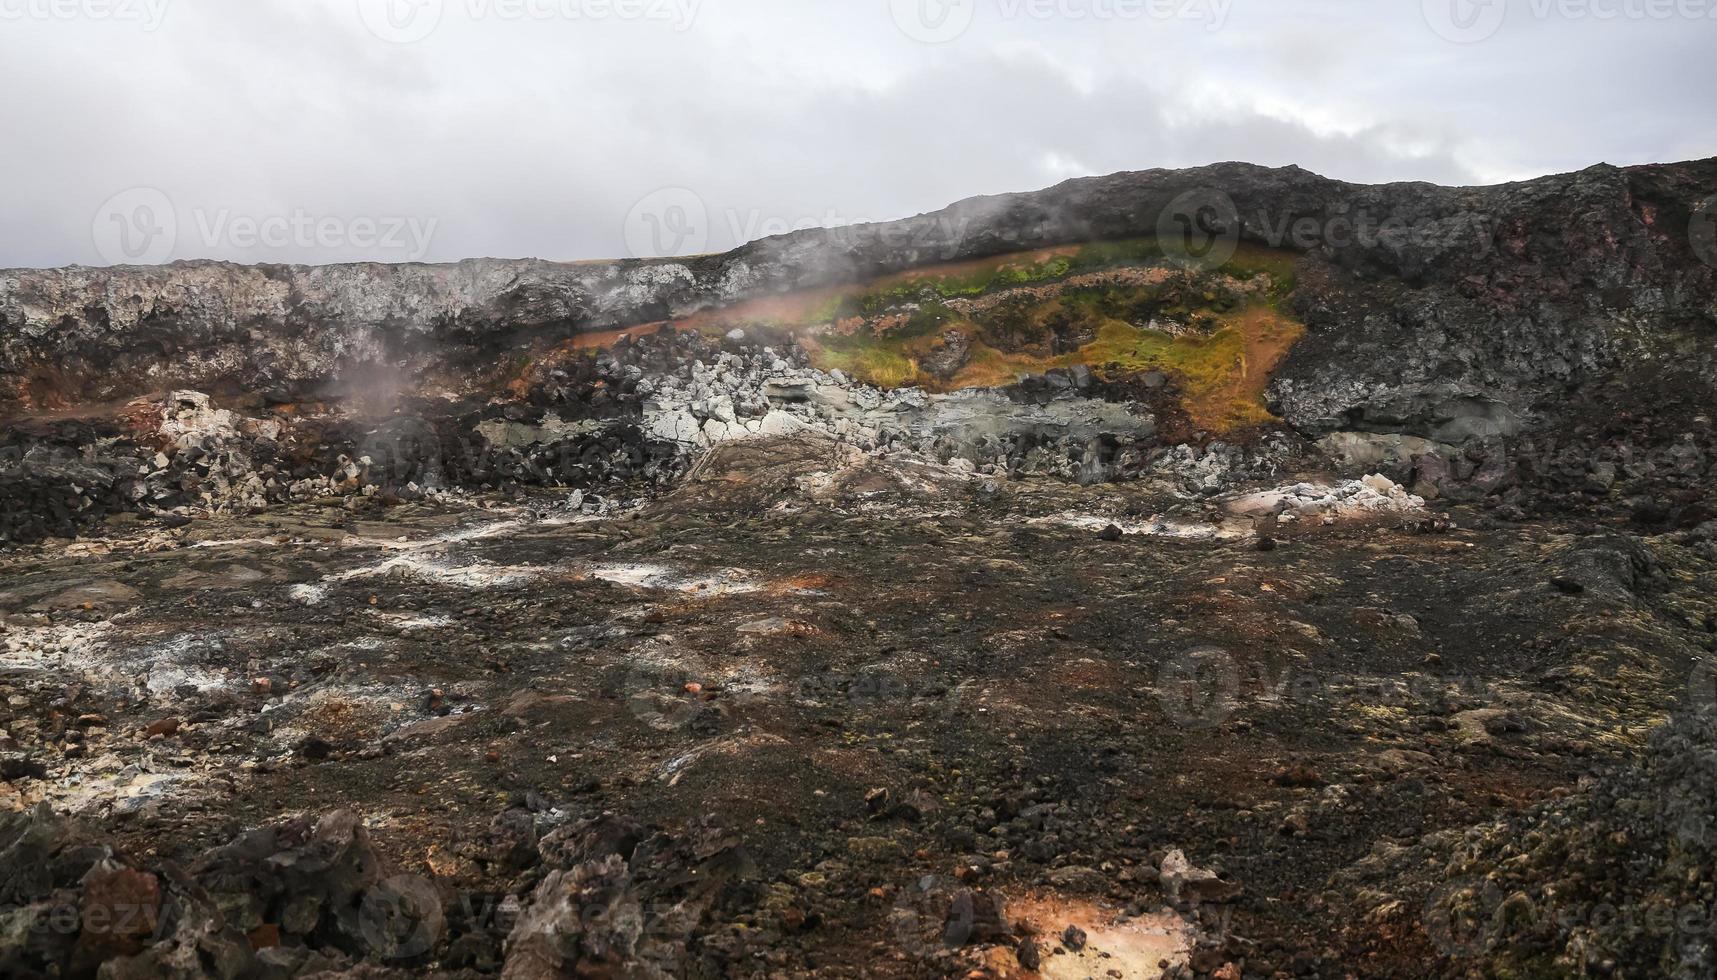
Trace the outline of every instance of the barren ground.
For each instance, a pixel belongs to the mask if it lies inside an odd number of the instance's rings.
[[[412,971],[497,968],[513,908],[546,874],[537,833],[602,817],[677,834],[714,820],[733,845],[693,854],[680,871],[721,881],[700,919],[645,921],[687,948],[686,975],[862,976],[1021,975],[1019,937],[1036,929],[1044,976],[1155,976],[1181,961],[1216,975],[1412,976],[1458,970],[1409,907],[1370,920],[1366,899],[1329,882],[1381,842],[1408,842],[1550,800],[1630,756],[1647,728],[1676,706],[1704,624],[1684,611],[1713,585],[1713,564],[1657,538],[1631,552],[1600,527],[1496,524],[1465,512],[1284,525],[1264,551],[1255,536],[1099,535],[1069,514],[1136,526],[1162,506],[1136,489],[974,479],[933,466],[845,457],[819,442],[758,442],[720,450],[673,496],[592,518],[551,501],[448,498],[371,511],[309,505],[166,531],[114,528],[106,541],[46,544],[0,556],[0,688],[10,748],[41,763],[41,775],[0,784],[8,810],[46,800],[98,831],[139,864],[192,863],[199,853],[286,815],[355,811],[391,875],[421,875],[447,905],[426,952],[403,948],[391,964]],[[1171,885],[1173,852],[1221,877],[1200,893]],[[1015,931],[986,933],[984,903],[996,898]],[[1616,557],[1657,563],[1648,586],[1631,581]],[[506,838],[507,813],[528,811],[528,846]],[[1090,934],[1083,951],[1061,934],[1071,924]]]

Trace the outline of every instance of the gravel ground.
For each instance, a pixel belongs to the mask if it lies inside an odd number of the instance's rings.
[[[16,550],[1,557],[0,752],[0,971],[9,976],[161,976],[453,975],[558,976],[1021,976],[1437,976],[1565,974],[1576,944],[1618,976],[1709,975],[1709,937],[1510,914],[1517,889],[1537,903],[1566,876],[1552,907],[1709,903],[1709,853],[1684,843],[1710,800],[1710,725],[1685,721],[1646,747],[1650,728],[1701,700],[1696,663],[1711,649],[1717,552],[1700,532],[1649,538],[1591,525],[1507,525],[1460,509],[1321,514],[1256,532],[1187,536],[1166,529],[1227,520],[1215,504],[1191,513],[1136,487],[1013,482],[798,437],[721,448],[669,497],[572,510],[563,501],[437,497],[389,507],[304,506]],[[1443,914],[1473,880],[1502,891],[1493,928]]]

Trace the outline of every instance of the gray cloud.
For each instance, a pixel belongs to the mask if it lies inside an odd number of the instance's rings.
[[[1717,155],[1716,21],[1687,0],[1669,18],[1646,15],[1646,0],[1512,0],[1491,34],[1466,44],[1436,31],[1440,0],[1395,5],[1339,0],[906,0],[811,4],[795,0],[144,0],[0,0],[0,123],[14,139],[0,162],[0,266],[115,261],[115,236],[137,216],[133,188],[153,189],[153,243],[148,259],[210,257],[249,261],[443,260],[475,255],[589,258],[626,254],[634,204],[665,187],[690,189],[703,214],[683,245],[717,249],[792,226],[901,217],[977,194],[1036,188],[1076,174],[1242,159],[1272,165],[1294,163],[1343,180],[1478,183],[1580,168],[1593,162],[1631,163]],[[920,43],[923,22],[900,25],[899,10],[972,15],[965,32],[943,44]],[[404,44],[379,36],[425,22],[364,20],[389,5],[440,13],[433,30]]]

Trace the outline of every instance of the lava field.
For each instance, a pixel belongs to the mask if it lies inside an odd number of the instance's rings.
[[[0,271],[0,977],[13,978],[860,978],[1707,977],[1717,974],[1717,433],[1717,274],[1670,232],[1717,182],[1717,161],[1569,174],[1500,188],[1366,187],[1242,165],[1121,175],[963,206],[960,238],[928,252],[805,233],[683,262],[302,268],[207,265]],[[1147,235],[1161,206],[1194,187],[1318,216],[1371,207],[1402,218],[1411,236],[1296,250],[1234,225],[1231,254],[1191,264]]]

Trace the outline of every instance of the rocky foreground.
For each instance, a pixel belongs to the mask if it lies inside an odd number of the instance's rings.
[[[1180,977],[1711,976],[1717,967],[1711,814],[1717,811],[1717,458],[1717,259],[1699,233],[1717,177],[1712,162],[1589,171],[1498,188],[1364,187],[1242,165],[1113,175],[865,229],[795,235],[696,260],[584,265],[483,260],[453,266],[20,270],[0,279],[0,974],[9,977]]]

